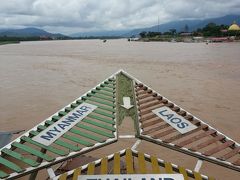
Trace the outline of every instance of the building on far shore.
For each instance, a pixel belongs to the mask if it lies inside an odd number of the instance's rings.
[[[233,22],[233,23],[230,27],[229,25],[228,31],[240,31],[240,27],[235,23],[237,22]]]
[[[238,24],[234,21],[232,25],[230,26],[229,26],[228,30],[228,34],[230,37],[230,39],[235,40],[239,40],[240,30],[240,28]]]

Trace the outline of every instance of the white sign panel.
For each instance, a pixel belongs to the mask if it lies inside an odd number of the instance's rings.
[[[48,146],[51,144],[69,130],[80,121],[94,110],[98,107],[97,106],[87,103],[82,103],[72,111],[67,114],[67,115],[63,117],[53,124],[41,132],[36,136],[32,138],[35,141],[44,145]]]
[[[78,180],[184,180],[184,178],[182,174],[121,174],[117,175],[111,174],[113,175],[82,175],[78,176]]]
[[[157,109],[151,111],[154,113],[170,125],[182,134],[184,134],[197,128],[198,127],[194,125],[184,118],[173,111],[169,108],[164,106]]]

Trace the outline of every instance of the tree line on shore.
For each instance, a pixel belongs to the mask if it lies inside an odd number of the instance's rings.
[[[68,37],[68,36],[56,38],[46,37],[37,36],[21,37],[4,36],[0,36],[0,45],[8,44],[13,43],[18,43],[22,41],[33,41],[50,40],[75,40],[80,39],[78,40],[85,39],[101,39],[99,40],[106,39],[116,39],[123,38],[120,36],[96,36],[80,37]]]
[[[194,36],[213,37],[219,37],[236,36],[240,36],[240,31],[228,31],[229,26],[227,25],[218,25],[214,23],[210,23],[205,26],[206,27],[200,28],[197,29],[197,30],[190,32],[189,33],[189,29],[188,25],[185,25],[184,29],[185,30],[181,32],[177,32],[176,29],[169,29],[169,31],[165,32],[148,32],[144,31],[138,34],[142,38],[147,38],[162,37],[166,36],[171,37],[182,36],[180,35],[187,36]]]

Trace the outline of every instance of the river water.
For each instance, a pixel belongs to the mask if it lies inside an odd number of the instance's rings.
[[[240,113],[240,43],[212,43],[208,44],[202,43],[179,43],[157,42],[127,42],[127,40],[108,40],[105,44],[100,40],[76,40],[74,41],[57,41],[25,42],[18,44],[12,44],[0,46],[0,131],[23,129],[28,130],[78,97],[118,70],[123,69],[151,87],[161,94],[235,140],[240,141],[239,131],[240,125],[239,121]]]

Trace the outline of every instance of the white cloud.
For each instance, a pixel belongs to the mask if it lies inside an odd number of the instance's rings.
[[[161,23],[167,22],[172,20],[185,19],[195,19],[208,18],[227,15],[226,14],[240,14],[240,4],[239,0],[228,0],[227,2],[224,0],[193,0],[178,0],[174,1],[170,0],[103,0],[40,0],[0,0],[0,28],[5,28],[28,27],[33,26],[42,28],[54,32],[70,33],[84,31],[109,30],[130,29],[147,26],[156,25],[158,16]]]

